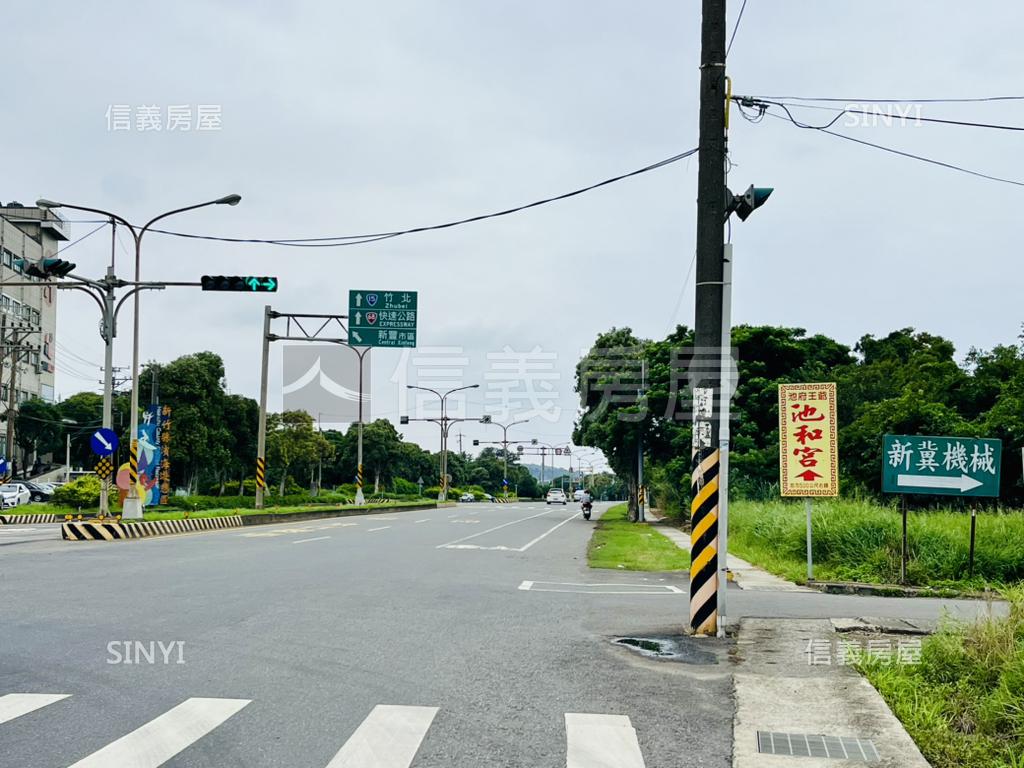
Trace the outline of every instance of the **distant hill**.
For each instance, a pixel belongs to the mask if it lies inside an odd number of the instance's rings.
[[[558,477],[563,475],[568,476],[569,472],[565,467],[556,467],[553,472],[551,465],[545,465],[544,470],[544,480],[549,483],[553,477]],[[541,478],[541,464],[521,463],[518,465],[525,468],[539,481]],[[574,473],[578,472],[574,468]]]

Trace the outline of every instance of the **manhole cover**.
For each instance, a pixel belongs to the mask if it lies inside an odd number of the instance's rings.
[[[758,752],[765,754],[799,757],[818,757],[869,762],[877,762],[881,759],[872,740],[828,735],[769,732],[757,731]]]
[[[653,637],[622,637],[614,639],[614,643],[625,647],[647,657],[693,664],[709,665],[718,663],[717,655],[699,647],[694,639],[689,637],[655,636]]]

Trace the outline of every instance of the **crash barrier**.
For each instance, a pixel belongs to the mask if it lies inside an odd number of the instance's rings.
[[[122,539],[134,539],[173,534],[240,527],[244,524],[240,515],[218,517],[182,519],[178,520],[147,521],[135,523],[103,522],[99,521],[66,522],[62,526],[62,537],[66,540],[99,540],[110,541]]]
[[[66,518],[53,514],[24,514],[22,515],[0,515],[0,524],[30,524],[53,523],[60,522]]]

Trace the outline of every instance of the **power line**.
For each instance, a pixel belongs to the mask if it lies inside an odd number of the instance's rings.
[[[859,104],[884,103],[973,103],[1007,101],[1019,101],[1024,100],[1024,95],[958,98],[893,99],[889,98],[878,99],[872,98],[809,97],[799,96],[765,96],[764,99],[795,101],[809,101],[855,103]]]
[[[814,126],[802,125],[791,117],[787,118],[767,111],[768,116],[777,119],[790,122],[798,127],[812,129],[825,134],[901,156],[953,170],[984,179],[1012,185],[1024,187],[1024,181],[1004,178],[976,171],[960,166],[942,161],[859,139],[840,133],[823,128]]]
[[[280,239],[236,238],[192,234],[159,229],[149,230],[163,234],[190,239],[247,244],[266,244],[293,247],[337,247],[363,244],[406,235],[451,228],[488,219],[501,217],[569,198],[636,176],[655,170],[696,154],[697,147],[635,170],[572,191],[492,213],[484,214],[444,223],[393,231],[354,235],[342,235],[325,237]]]
[[[879,112],[850,107],[846,107],[839,109],[810,105],[792,104],[755,97],[732,97],[744,107],[754,107],[760,109],[760,105],[765,104],[781,107],[797,127],[816,129],[820,130],[831,127],[845,114],[854,114],[867,115],[876,118],[880,116]],[[912,116],[897,116],[918,122],[1014,131],[1024,131],[1024,126],[1018,126],[924,117],[919,115]],[[803,123],[795,118],[789,110],[790,106],[797,108],[807,108],[833,110],[837,112],[833,119],[822,125],[814,125]]]
[[[740,10],[727,46],[726,57],[728,57],[742,19],[747,2],[747,0],[743,0]]]
[[[86,239],[97,232],[101,230],[108,225],[108,222],[104,222],[97,227],[81,237],[73,241],[56,251],[57,254],[63,253],[70,248]]]

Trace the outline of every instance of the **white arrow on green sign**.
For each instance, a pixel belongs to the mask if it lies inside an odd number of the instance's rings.
[[[885,435],[883,441],[882,491],[886,493],[950,495],[965,497],[998,497],[1000,485],[1001,441],[996,439],[968,438],[953,436]]]

